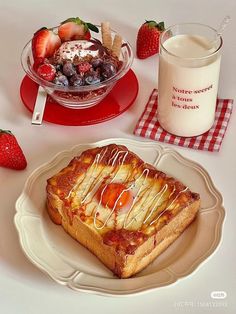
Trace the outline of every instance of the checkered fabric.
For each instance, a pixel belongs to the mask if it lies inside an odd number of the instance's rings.
[[[158,96],[157,90],[154,89],[142,114],[134,130],[134,134],[140,136],[167,143],[190,148],[194,149],[210,151],[212,152],[219,151],[223,140],[232,111],[233,107],[233,99],[217,99],[216,114],[214,123],[211,129],[205,133],[199,136],[193,137],[182,137],[173,135],[165,131],[160,125],[157,118]]]

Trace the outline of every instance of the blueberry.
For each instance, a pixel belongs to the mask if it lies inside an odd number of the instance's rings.
[[[56,76],[53,82],[54,83],[57,85],[62,86],[68,86],[69,84],[67,77],[64,75],[60,75]]]
[[[73,62],[67,61],[63,64],[62,70],[63,74],[67,76],[67,77],[71,77],[72,75],[76,74],[76,70],[73,64],[71,63]]]
[[[102,65],[101,70],[101,74],[105,80],[110,78],[116,74],[117,72],[116,68],[114,64],[109,62],[104,62]]]
[[[84,84],[84,80],[82,76],[78,74],[75,74],[71,76],[70,79],[70,85],[73,86],[83,86]]]
[[[95,69],[99,67],[103,64],[103,60],[99,58],[92,60],[91,63],[92,67]]]
[[[91,85],[99,83],[101,80],[101,78],[98,72],[94,71],[89,71],[89,72],[85,74],[84,79],[85,77],[85,81],[87,85]]]

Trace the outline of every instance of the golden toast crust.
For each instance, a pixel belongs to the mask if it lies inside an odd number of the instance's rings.
[[[186,228],[194,219],[200,206],[200,198],[198,194],[192,192],[180,182],[153,167],[142,160],[135,154],[131,152],[124,146],[112,144],[107,146],[94,148],[85,151],[79,156],[74,158],[65,168],[48,180],[47,185],[47,210],[53,222],[62,225],[66,232],[96,255],[100,260],[120,278],[127,278],[135,274],[144,268],[168,247]],[[102,184],[103,192],[109,184],[116,181],[126,184],[128,192],[133,195],[133,199],[125,211],[121,208],[103,206],[97,192]]]

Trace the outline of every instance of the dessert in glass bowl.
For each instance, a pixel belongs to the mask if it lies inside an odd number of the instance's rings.
[[[47,93],[58,103],[66,107],[78,109],[90,107],[95,105],[101,101],[111,90],[120,78],[124,76],[130,68],[133,60],[133,54],[130,44],[116,32],[110,29],[110,22],[103,22],[100,26],[96,26],[90,23],[86,23],[77,17],[68,19],[56,27],[50,29],[44,28],[37,31],[31,40],[27,43],[22,52],[21,61],[23,68],[28,76],[34,81],[44,88]],[[90,31],[93,31],[93,37]]]

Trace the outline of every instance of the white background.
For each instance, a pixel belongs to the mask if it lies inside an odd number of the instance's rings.
[[[157,84],[157,56],[144,60],[135,59],[132,67],[138,77],[140,86],[138,98],[132,107],[124,114],[108,122],[88,127],[67,127],[46,123],[41,126],[31,126],[31,114],[22,105],[19,94],[19,87],[24,74],[20,64],[20,56],[22,48],[36,30],[43,26],[52,27],[68,17],[79,16],[96,24],[108,19],[114,28],[128,39],[135,50],[135,44],[138,27],[147,19],[164,20],[167,26],[181,22],[200,22],[216,28],[225,15],[230,14],[232,19],[224,34],[224,41],[219,97],[236,99],[236,81],[235,77],[236,61],[235,55],[236,47],[235,35],[236,31],[236,0],[200,0],[196,1],[180,0],[147,0],[143,1],[125,0],[88,0],[26,1],[0,0],[0,128],[12,130],[24,150],[28,163],[27,169],[20,172],[0,168],[0,314],[75,313],[187,313],[235,313],[235,285],[236,281],[235,262],[236,258],[235,247],[235,216],[236,136],[236,116],[234,111],[222,147],[220,153],[210,153],[171,146],[184,155],[200,163],[210,174],[216,186],[223,195],[226,212],[222,240],[215,253],[192,274],[173,285],[137,296],[119,298],[105,297],[75,292],[54,282],[29,262],[24,255],[20,247],[17,234],[13,222],[15,211],[14,204],[22,189],[25,180],[34,169],[51,158],[58,152],[79,143],[91,142],[111,137],[119,137],[134,138],[132,131],[152,90]],[[215,290],[224,290],[228,297],[219,304],[213,303],[209,293]]]

